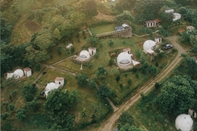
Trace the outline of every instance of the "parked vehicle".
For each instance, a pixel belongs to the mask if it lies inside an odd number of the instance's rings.
[[[165,44],[164,47],[163,45],[161,49],[163,50],[167,50],[173,48],[173,45],[169,44]]]

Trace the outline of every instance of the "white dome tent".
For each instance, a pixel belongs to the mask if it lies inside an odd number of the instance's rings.
[[[47,97],[49,92],[55,89],[59,88],[60,85],[53,82],[49,82],[51,83],[48,83],[45,89],[45,96]]]
[[[24,76],[24,73],[22,69],[16,69],[14,72],[14,76],[16,79],[20,78]]]
[[[186,131],[192,131],[193,127],[193,121],[191,117],[190,116],[190,115],[185,114],[181,114],[178,116],[177,117],[175,121],[175,126],[177,130]]]
[[[131,58],[132,54],[128,54],[127,52],[123,52],[119,54],[117,58],[117,63],[121,65],[127,65],[131,64],[132,60]]]
[[[153,50],[156,45],[156,42],[152,40],[146,40],[143,45],[143,49],[145,53],[150,53],[151,54],[155,52]]]
[[[175,21],[180,19],[181,18],[181,14],[177,13],[172,13],[173,15],[173,19],[171,20]]]
[[[90,58],[90,55],[88,51],[84,50],[83,49],[80,53],[80,55],[79,55],[81,59],[86,60]]]

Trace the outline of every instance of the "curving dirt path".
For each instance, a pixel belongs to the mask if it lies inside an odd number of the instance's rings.
[[[127,101],[118,107],[119,109],[110,116],[107,120],[103,122],[100,128],[95,130],[96,131],[112,131],[113,128],[118,119],[122,112],[123,112],[129,109],[136,101],[140,99],[141,95],[139,94],[144,93],[144,94],[151,90],[154,86],[154,83],[159,82],[167,76],[179,63],[182,59],[181,55],[182,53],[186,53],[186,51],[176,42],[178,38],[178,36],[171,36],[173,37],[168,37],[167,40],[171,41],[171,42],[175,48],[176,48],[178,52],[176,56],[172,62],[161,72],[153,79],[148,81],[141,87],[139,89],[135,95],[133,96]]]

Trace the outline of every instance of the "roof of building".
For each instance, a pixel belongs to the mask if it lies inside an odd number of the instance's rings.
[[[55,81],[63,81],[65,79],[62,77],[57,77],[56,76]]]
[[[124,27],[122,26],[119,26],[115,27],[115,30],[124,30]]]
[[[123,52],[119,54],[117,58],[117,63],[120,64],[130,64],[132,59],[131,58],[132,54],[128,54],[127,52]]]
[[[131,27],[127,24],[122,24],[122,27],[126,28],[124,27]]]
[[[96,50],[96,47],[89,47],[88,50]]]
[[[186,30],[192,30],[196,28],[193,26],[186,26]]]
[[[148,50],[152,49],[156,44],[156,42],[152,40],[146,40],[143,45],[143,49],[147,51]]]
[[[32,70],[28,67],[24,68],[23,70],[27,72]]]
[[[22,69],[16,69],[14,72],[14,76],[18,78],[19,76],[19,78],[24,76],[24,73]]]
[[[173,13],[174,11],[174,9],[169,9],[164,11],[166,12],[164,13]]]
[[[86,59],[90,58],[90,55],[88,51],[87,50],[83,50],[81,51],[79,56],[81,57],[79,58]]]
[[[155,22],[158,23],[162,21],[158,19],[153,19],[155,20],[147,20],[146,23],[153,22]]]
[[[68,49],[73,46],[73,45],[74,44],[70,43],[65,47]]]
[[[177,130],[186,131],[191,131],[193,127],[192,128],[193,124],[193,121],[191,117],[190,116],[190,115],[185,114],[181,114],[178,116],[177,117],[175,121],[175,125],[177,129]]]
[[[123,52],[127,52],[130,51],[130,48],[125,48],[124,47]]]
[[[171,20],[175,21],[180,19],[181,18],[181,14],[177,13],[172,13],[173,15],[173,19]]]
[[[51,83],[48,83],[45,89],[45,94],[47,98],[48,93],[53,90],[59,88],[60,85],[53,82],[49,82]]]

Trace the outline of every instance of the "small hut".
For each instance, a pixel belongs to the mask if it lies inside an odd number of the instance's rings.
[[[162,37],[155,37],[154,39],[157,44],[163,43],[162,42]]]
[[[25,76],[26,76],[28,77],[32,75],[32,72],[30,68],[28,67],[27,67],[23,69]]]
[[[175,126],[177,130],[186,131],[192,131],[193,127],[193,121],[191,117],[190,116],[190,115],[185,114],[181,114],[178,116],[177,117],[175,121]]]
[[[92,56],[96,54],[96,48],[94,47],[89,47],[88,50],[90,55]]]
[[[62,77],[56,77],[55,79],[55,83],[60,85],[61,86],[65,85],[64,84],[64,78]]]
[[[130,48],[125,48],[124,47],[123,52],[127,52],[129,55],[131,52]]]

